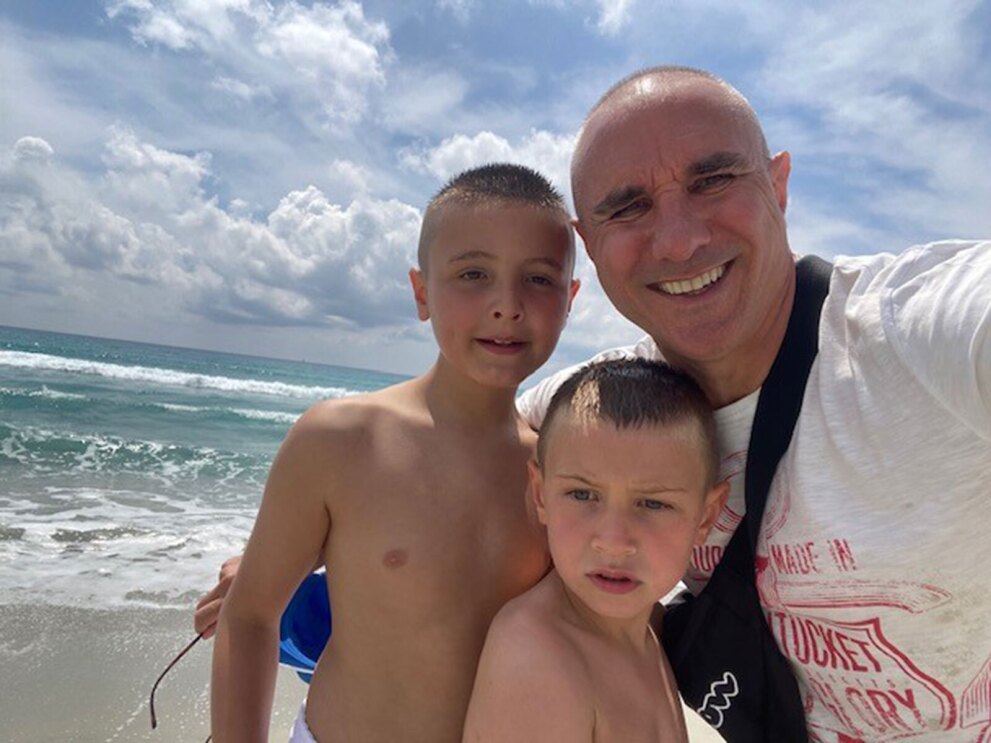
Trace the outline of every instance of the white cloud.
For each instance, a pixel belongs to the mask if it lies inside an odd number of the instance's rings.
[[[154,3],[149,0],[115,0],[107,5],[108,18],[125,22],[135,40],[141,44],[160,44],[176,52],[197,53],[207,56],[215,66],[226,71],[216,76],[212,86],[242,100],[261,94],[271,97],[282,91],[300,99],[317,101],[325,120],[331,124],[352,123],[360,119],[367,109],[369,92],[385,85],[385,65],[390,56],[388,25],[366,18],[362,5],[354,0],[342,0],[334,5],[318,2],[308,6],[292,1],[273,6],[260,0],[164,0]]]
[[[432,175],[442,181],[466,169],[492,162],[511,162],[529,166],[544,174],[566,197],[570,192],[569,173],[571,152],[574,144],[574,135],[562,135],[540,130],[532,130],[527,136],[515,144],[501,136],[489,131],[483,131],[473,136],[458,134],[448,138],[433,148],[408,149],[400,154],[400,160],[403,166],[415,171]]]
[[[596,27],[603,34],[609,36],[615,36],[631,22],[631,12],[634,0],[595,0],[598,7],[598,17],[596,21]]]
[[[113,129],[107,146],[106,171],[96,185],[52,158],[50,145],[37,138],[23,138],[5,159],[0,178],[15,196],[0,206],[0,244],[13,246],[1,263],[16,273],[7,289],[16,291],[20,277],[58,276],[58,285],[84,287],[90,271],[114,276],[121,281],[145,283],[182,297],[188,311],[216,321],[266,325],[294,324],[369,327],[411,324],[406,273],[414,263],[420,211],[399,201],[357,196],[349,205],[334,204],[315,186],[287,194],[264,222],[252,220],[237,201],[229,213],[203,194],[202,180],[209,176],[209,155],[188,156],[167,151],[140,140],[131,132]]]

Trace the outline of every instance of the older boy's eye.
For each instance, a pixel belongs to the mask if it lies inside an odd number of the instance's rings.
[[[585,502],[593,500],[594,496],[592,492],[588,490],[578,489],[568,491],[568,496],[577,501],[581,502]]]
[[[475,269],[471,269],[460,272],[459,278],[471,281],[481,280],[485,278],[485,274],[483,271]]]
[[[541,286],[554,286],[554,281],[549,277],[541,275],[533,275],[528,278],[528,282]]]

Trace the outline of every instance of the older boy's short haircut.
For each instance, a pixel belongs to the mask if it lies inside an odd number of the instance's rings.
[[[433,224],[440,210],[449,205],[473,206],[501,202],[512,202],[560,212],[566,221],[569,217],[563,197],[542,174],[526,166],[504,163],[493,163],[470,169],[457,174],[446,183],[429,202],[425,212],[418,247],[418,262],[421,270],[425,270],[428,249],[433,237]]]
[[[662,362],[638,358],[606,361],[586,365],[566,380],[553,395],[540,428],[537,450],[537,461],[542,467],[555,419],[565,412],[570,412],[582,421],[611,423],[619,429],[659,426],[663,427],[695,422],[698,430],[700,451],[703,455],[709,487],[717,481],[719,464],[715,421],[710,403],[697,383],[688,375]]]

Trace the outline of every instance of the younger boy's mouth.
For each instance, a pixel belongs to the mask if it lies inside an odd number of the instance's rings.
[[[635,578],[632,574],[625,571],[615,570],[597,570],[587,574],[594,585],[605,592],[621,594],[631,592],[641,585],[641,581]]]

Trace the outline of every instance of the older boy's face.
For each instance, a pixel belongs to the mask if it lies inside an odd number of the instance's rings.
[[[531,484],[539,519],[546,525],[553,562],[563,582],[584,605],[600,616],[629,619],[648,616],[655,602],[670,591],[684,575],[694,546],[703,543],[725,500],[725,485],[708,489],[700,433],[692,421],[667,427],[651,426],[622,430],[607,422],[578,423],[570,412],[562,412],[553,422],[542,472],[531,464]]]
[[[438,216],[425,273],[413,270],[411,274],[420,320],[430,319],[442,355],[452,366],[481,384],[500,387],[515,387],[547,360],[554,348],[564,324],[578,283],[572,280],[574,249],[566,217],[553,211],[510,202],[478,206],[447,205]]]

